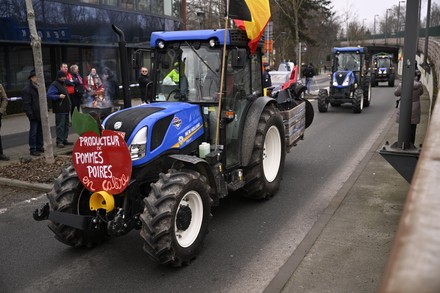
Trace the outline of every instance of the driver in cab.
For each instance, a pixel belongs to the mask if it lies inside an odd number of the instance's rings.
[[[168,73],[164,79],[163,83],[166,85],[175,85],[179,84],[180,77],[179,76],[179,63],[177,62],[174,63],[174,68]],[[172,83],[174,84],[167,84],[169,83],[173,82]]]

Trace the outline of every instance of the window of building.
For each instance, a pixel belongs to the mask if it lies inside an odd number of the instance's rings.
[[[151,10],[153,13],[163,15],[164,11],[164,0],[151,0]],[[165,2],[167,1],[171,1],[169,0],[165,0]]]
[[[99,0],[80,0],[80,2],[84,3],[95,4],[99,4]]]
[[[101,0],[101,3],[105,5],[117,6],[117,4],[118,0]]]
[[[135,9],[135,0],[120,0],[120,2],[119,6],[126,9],[133,10]]]
[[[146,11],[150,11],[150,0],[138,0],[138,10]]]

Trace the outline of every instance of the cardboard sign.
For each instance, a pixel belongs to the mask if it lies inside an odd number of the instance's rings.
[[[132,163],[128,148],[121,133],[109,130],[103,130],[100,137],[93,131],[86,132],[79,137],[74,146],[72,154],[73,165],[83,185],[91,192],[102,191],[106,191],[111,194],[117,194],[122,192],[128,185],[132,170]]]

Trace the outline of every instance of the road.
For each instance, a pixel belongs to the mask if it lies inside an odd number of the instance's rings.
[[[142,249],[142,241],[137,230],[123,237],[114,239],[92,250],[70,248],[53,239],[52,234],[44,223],[32,221],[31,212],[46,200],[42,195],[31,200],[0,207],[0,252],[0,288],[5,292],[184,292],[262,292],[314,224],[334,196],[362,159],[383,130],[394,110],[395,100],[391,88],[378,87],[373,89],[371,105],[360,114],[353,114],[350,105],[334,108],[330,107],[328,113],[318,113],[314,100],[315,120],[307,130],[305,137],[286,157],[284,179],[278,194],[269,201],[256,202],[237,197],[228,197],[220,201],[220,206],[213,209],[213,217],[203,250],[196,260],[188,267],[177,269],[160,266],[150,261]]]

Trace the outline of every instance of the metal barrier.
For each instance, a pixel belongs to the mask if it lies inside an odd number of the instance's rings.
[[[440,182],[440,136],[437,132],[440,128],[440,100],[438,96],[438,85],[440,70],[440,43],[436,40],[430,40],[428,54],[431,61],[437,63],[431,64],[431,71],[428,77],[432,83],[430,95],[432,100],[433,95],[437,96],[436,102],[424,141],[422,150],[409,190],[391,253],[381,283],[380,292],[397,292],[401,293],[410,292],[440,292],[440,196],[439,192]],[[424,46],[424,39],[419,39],[419,52],[423,52]]]

